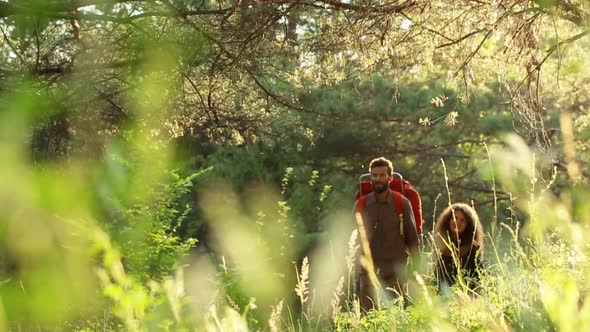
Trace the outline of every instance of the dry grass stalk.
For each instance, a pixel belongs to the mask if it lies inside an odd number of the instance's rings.
[[[336,318],[340,312],[341,309],[340,300],[344,294],[343,290],[344,284],[344,278],[342,275],[339,280],[336,288],[333,295],[334,296],[331,302],[332,314],[332,318],[334,322],[336,322]]]
[[[372,285],[373,289],[378,290],[382,290],[381,284],[375,272],[374,264],[371,252],[368,237],[364,225],[363,218],[360,212],[357,211],[355,214],[355,218],[361,241],[360,240],[363,251],[363,255],[360,261],[362,266],[366,270]],[[380,295],[381,291],[377,291],[376,294],[377,294],[376,303],[378,308],[380,301]]]
[[[308,298],[309,290],[308,286],[309,284],[309,263],[306,255],[303,260],[300,274],[297,274],[297,285],[295,291],[299,298],[302,305],[307,302]]]
[[[433,304],[433,303],[428,292],[428,290],[424,281],[424,280],[421,275],[416,272],[414,272],[414,275],[416,280],[422,289],[423,291],[424,297],[427,303],[431,308]]]
[[[281,329],[279,329],[283,307],[283,299],[281,299],[281,301],[274,307],[272,309],[271,315],[268,321],[271,332],[277,332]]]
[[[356,330],[360,326],[361,316],[361,312],[360,303],[359,299],[354,299],[353,304],[353,309],[352,324],[354,329]]]
[[[346,257],[346,262],[348,270],[349,274],[350,273],[354,272],[354,267],[355,259],[357,252],[360,247],[357,240],[358,240],[358,231],[356,228],[352,233],[349,240],[348,245],[348,254]]]

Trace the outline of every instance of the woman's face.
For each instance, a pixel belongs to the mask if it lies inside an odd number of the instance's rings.
[[[466,229],[467,223],[466,217],[463,212],[459,210],[455,210],[454,214],[455,216],[455,220],[451,219],[450,224],[449,226],[452,233],[461,233]]]

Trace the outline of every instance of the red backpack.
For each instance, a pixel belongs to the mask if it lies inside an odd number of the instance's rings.
[[[417,233],[422,235],[422,223],[423,223],[421,207],[421,201],[419,193],[415,190],[407,180],[404,180],[400,173],[394,172],[394,177],[389,184],[394,193],[394,202],[396,211],[399,215],[403,215],[403,206],[402,195],[409,200],[412,208],[416,224]],[[373,191],[372,185],[370,179],[370,173],[367,173],[360,176],[359,181],[359,192],[358,190],[354,198],[358,201],[357,207],[361,212],[364,211],[366,195]]]

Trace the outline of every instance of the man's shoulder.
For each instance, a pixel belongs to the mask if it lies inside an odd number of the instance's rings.
[[[398,198],[395,197],[397,197],[401,198],[402,202],[409,202],[408,198],[404,196],[401,192],[394,190],[389,189],[391,193],[390,200],[393,201]]]
[[[411,204],[410,200],[405,196],[400,193],[398,194],[401,196],[402,200],[405,204]]]
[[[375,196],[373,192],[371,192],[367,194],[362,196],[357,200],[355,202],[353,206],[354,210],[355,209],[360,205],[358,204],[362,204],[363,207],[367,206],[367,204],[371,205],[376,199],[375,200]]]

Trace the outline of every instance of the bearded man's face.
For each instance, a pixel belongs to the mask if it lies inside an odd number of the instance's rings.
[[[389,184],[390,178],[388,167],[384,166],[379,166],[371,168],[371,182],[373,189],[374,193],[381,193],[385,191],[389,188]]]

